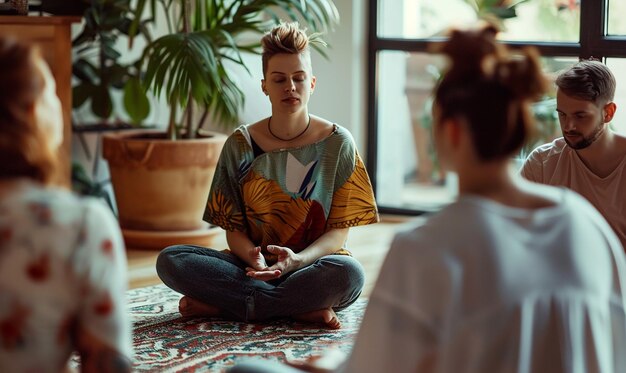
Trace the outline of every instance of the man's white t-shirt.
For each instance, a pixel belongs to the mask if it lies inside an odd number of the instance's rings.
[[[583,196],[596,207],[609,223],[620,239],[622,246],[626,248],[626,156],[612,173],[603,178],[597,176],[588,168],[573,149],[568,146],[562,137],[550,143],[540,146],[531,153],[522,168],[521,173],[528,180],[544,184],[567,187],[575,191]]]
[[[422,225],[397,234],[382,268],[368,306],[350,358],[343,370],[349,372],[476,372],[626,372],[626,320],[623,285],[626,280],[626,259],[618,239],[601,215],[583,198],[567,189],[532,185],[558,201],[554,206],[537,209],[512,208],[478,196],[465,196],[430,218]]]

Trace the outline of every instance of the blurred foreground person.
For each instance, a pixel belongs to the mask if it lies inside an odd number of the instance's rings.
[[[126,258],[120,230],[114,217],[105,205],[94,199],[82,199],[68,191],[52,186],[59,173],[57,154],[63,135],[63,118],[54,80],[49,69],[37,49],[0,36],[0,372],[66,372],[71,351],[79,352],[82,372],[130,372],[131,331],[124,300],[126,285]]]

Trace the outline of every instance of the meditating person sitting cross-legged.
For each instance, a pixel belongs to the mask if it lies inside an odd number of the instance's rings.
[[[459,198],[419,226],[406,228],[395,237],[372,294],[350,356],[337,371],[363,373],[447,372],[451,373],[526,372],[626,372],[626,308],[624,300],[626,281],[626,260],[619,240],[604,218],[584,198],[568,189],[530,183],[512,171],[509,163],[532,130],[533,122],[530,103],[542,95],[546,86],[537,53],[531,48],[512,52],[496,42],[496,29],[489,26],[473,30],[453,32],[441,51],[451,59],[451,65],[436,88],[434,103],[434,137],[441,165],[458,174]],[[289,367],[256,362],[235,367],[231,372],[280,372],[321,371],[319,362],[329,369],[333,362],[323,358]]]
[[[264,78],[260,84],[271,103],[272,115],[253,124],[239,126],[227,140],[219,160],[204,215],[205,221],[225,228],[229,250],[224,252],[202,247],[183,245],[169,247],[162,251],[157,260],[157,272],[165,284],[183,295],[178,308],[183,316],[216,316],[238,320],[251,321],[282,317],[323,324],[332,328],[340,328],[340,323],[335,312],[351,305],[361,295],[364,279],[363,269],[345,248],[349,227],[377,223],[378,215],[369,178],[350,134],[345,128],[309,113],[307,104],[317,82],[312,73],[309,43],[313,42],[296,23],[284,23],[274,28],[262,38],[263,53],[262,57]]]
[[[0,36],[0,372],[62,372],[67,371],[71,353],[77,351],[81,361],[81,372],[128,372],[131,368],[132,345],[130,320],[125,307],[126,273],[126,257],[121,233],[115,217],[103,202],[90,198],[81,198],[54,185],[62,171],[57,154],[63,138],[63,118],[54,78],[37,48]]]

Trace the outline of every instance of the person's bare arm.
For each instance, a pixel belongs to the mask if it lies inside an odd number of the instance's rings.
[[[336,252],[341,248],[342,248],[348,236],[349,228],[343,228],[341,229],[332,229],[321,236],[305,249],[298,254],[301,259],[300,265],[298,269],[309,265],[319,258]]]
[[[294,253],[290,248],[268,244],[267,249],[269,253],[276,254],[278,259],[275,264],[263,270],[259,270],[252,267],[247,268],[247,275],[256,279],[267,281],[279,277],[283,274],[291,272],[307,266],[311,264],[316,260],[326,255],[329,255],[339,250],[347,239],[349,228],[334,229],[327,232],[321,236],[304,250],[298,253]]]
[[[267,265],[263,256],[261,253],[261,248],[255,245],[244,232],[236,231],[227,231],[226,234],[227,243],[232,253],[256,270],[262,270],[267,269]]]

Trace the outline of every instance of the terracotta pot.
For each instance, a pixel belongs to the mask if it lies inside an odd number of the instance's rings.
[[[108,162],[117,205],[120,224],[124,229],[156,231],[172,231],[197,230],[207,225],[202,222],[202,216],[219,156],[227,136],[216,132],[211,132],[209,137],[190,140],[167,141],[162,131],[138,130],[104,134],[103,139],[103,156]]]

